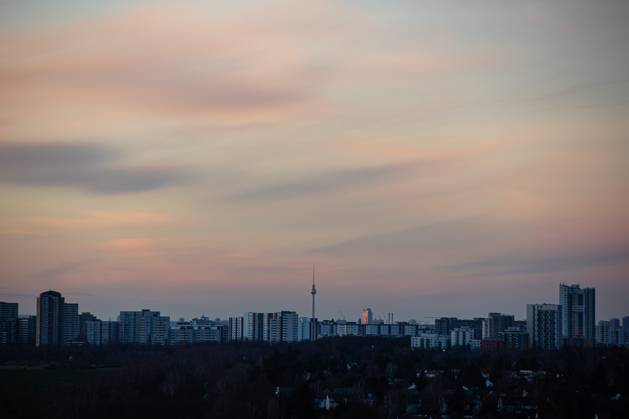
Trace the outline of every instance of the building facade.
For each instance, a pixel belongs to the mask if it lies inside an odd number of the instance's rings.
[[[451,339],[450,345],[454,347],[459,346],[470,347],[471,342],[474,338],[474,330],[470,328],[466,327],[454,328],[456,329],[451,330],[450,335],[450,341]]]
[[[36,346],[58,346],[63,343],[62,324],[64,301],[63,296],[58,292],[52,290],[41,293],[37,300],[36,340]]]
[[[153,311],[145,309],[140,311],[122,311],[119,316],[120,330],[120,343],[125,344],[145,344],[164,345],[167,343],[170,325],[170,318],[167,316],[161,316],[159,311]]]
[[[529,342],[529,335],[527,329],[519,326],[511,326],[502,331],[498,333],[498,338],[504,342],[506,349],[520,351],[528,349],[530,345]]]
[[[0,345],[8,345],[17,343],[18,319],[18,303],[0,302]]]
[[[561,340],[562,311],[560,306],[552,304],[529,304],[527,307],[527,330],[529,337],[530,347],[541,350],[551,350],[559,347]]]
[[[498,338],[499,334],[508,328],[512,326],[515,320],[513,315],[508,315],[500,313],[489,313],[487,318],[483,323],[483,329],[482,338]]]
[[[576,284],[572,285],[560,284],[559,289],[560,302],[562,314],[561,337],[568,342],[576,339],[580,339],[594,341],[595,337],[595,288],[581,288]]]
[[[79,305],[76,303],[63,303],[62,326],[63,344],[68,345],[80,342],[80,328]]]
[[[21,345],[35,345],[36,339],[36,329],[37,317],[33,315],[19,315],[18,320],[17,343]]]

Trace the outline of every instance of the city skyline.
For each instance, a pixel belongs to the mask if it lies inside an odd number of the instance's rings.
[[[479,311],[473,313],[454,310],[444,310],[432,313],[424,313],[420,310],[407,316],[404,311],[392,311],[367,302],[363,302],[356,306],[339,306],[323,313],[319,318],[334,319],[360,322],[366,310],[373,312],[373,319],[390,322],[390,314],[395,320],[404,321],[413,320],[423,324],[430,323],[435,318],[452,316],[462,318],[476,318],[485,316],[487,312],[487,306],[483,306]],[[253,304],[239,309],[234,309],[223,312],[214,312],[210,309],[198,312],[190,310],[182,312],[168,312],[173,319],[207,316],[211,318],[224,318],[250,311],[262,313],[275,310],[286,309],[294,310],[301,315],[311,317],[314,308],[313,281],[302,295],[297,297],[298,302],[286,301],[274,305],[266,306],[254,300]],[[146,304],[133,306],[122,306],[114,304],[110,304],[99,296],[62,292],[70,302],[82,301],[82,311],[92,313],[103,319],[115,320],[120,312],[131,310],[154,309],[165,312],[171,304],[153,302],[146,300]],[[559,304],[560,298],[548,297],[554,293],[550,291],[531,300],[525,301],[520,305],[510,302],[506,305],[498,302],[492,302],[492,311],[497,312],[509,312],[519,319],[527,319],[527,306],[532,301],[536,301],[540,304]],[[39,292],[31,297],[26,295],[10,296],[4,300],[19,303],[21,314],[36,314],[36,302]],[[599,301],[596,305],[595,318],[623,318],[628,310],[619,312],[614,315],[599,314],[598,310],[607,313],[606,305]],[[84,299],[88,301],[95,299],[101,304],[111,308],[104,313],[93,309],[88,303],[85,309]],[[579,289],[579,284],[560,283],[560,288],[575,286]],[[317,300],[317,313],[319,313],[319,300]],[[335,290],[328,290],[333,295]],[[317,288],[315,295],[320,294]],[[558,284],[554,284],[555,292]],[[49,288],[48,291],[58,292]],[[118,310],[113,307],[123,307]],[[603,291],[602,295],[608,294]],[[588,284],[585,284],[587,290]]]
[[[309,317],[292,310],[255,312],[251,311],[226,318],[211,318],[203,315],[189,319],[181,318],[175,320],[166,313],[150,308],[120,311],[115,320],[102,320],[90,312],[79,309],[79,303],[67,300],[60,292],[51,290],[42,292],[37,298],[37,316],[20,314],[17,302],[0,302],[0,345],[30,344],[54,347],[69,346],[127,344],[174,346],[199,343],[226,343],[236,341],[265,342],[272,344],[311,341],[331,337],[360,336],[367,337],[410,338],[411,348],[435,349],[464,348],[474,351],[524,350],[531,348],[544,351],[555,350],[565,345],[574,347],[615,346],[629,345],[629,316],[596,321],[596,290],[592,288],[581,288],[580,284],[560,283],[558,289],[558,304],[530,303],[526,305],[526,320],[516,319],[513,314],[491,311],[486,315],[470,318],[460,318],[456,316],[431,317],[431,323],[411,319],[393,320],[394,313],[388,313],[387,320],[374,316],[371,307],[364,307],[356,320],[316,318],[313,310]]]
[[[584,336],[590,339],[594,339],[594,332],[595,318],[625,318],[625,314],[609,317],[597,315],[596,311],[600,304],[595,302],[595,289],[586,287],[582,288],[580,284],[559,283],[559,296],[554,300],[547,295],[540,299],[533,305],[555,305],[562,308],[563,320],[562,327],[566,334],[562,337]],[[469,314],[461,315],[453,312],[443,313],[437,316],[429,316],[401,317],[390,311],[385,313],[374,311],[369,304],[363,305],[353,316],[316,316],[314,309],[314,279],[314,266],[312,288],[308,292],[311,296],[310,306],[307,311],[295,310],[288,301],[282,306],[251,310],[249,306],[243,311],[233,310],[225,314],[219,314],[207,312],[184,315],[168,315],[174,319],[195,318],[201,316],[215,319],[228,318],[244,313],[267,313],[276,310],[288,309],[297,313],[302,317],[317,320],[328,319],[355,322],[366,325],[372,321],[390,324],[398,321],[405,322],[411,321],[421,324],[427,324],[438,318],[485,318],[486,312],[475,315]],[[38,308],[40,297],[45,294],[52,294],[61,297],[61,306],[72,306],[77,316],[79,312],[78,305],[74,298],[64,298],[69,294],[50,289],[35,296],[36,308]],[[125,308],[114,314],[105,316],[88,309],[81,309],[80,311],[101,318],[109,320],[115,320],[120,312],[131,311],[152,310],[163,311],[158,307],[131,307]],[[526,319],[529,315],[528,307],[531,302],[526,302],[524,309],[524,315],[515,314],[519,310],[507,310],[510,321],[517,319]],[[491,320],[496,315],[495,321],[500,321],[505,314],[498,312],[494,306],[488,315]],[[566,294],[571,293],[576,297],[580,294],[589,295],[587,301],[579,300],[567,300]],[[31,315],[35,313],[25,312],[23,306],[19,304],[21,308],[19,315]],[[7,301],[3,303],[18,304],[15,300],[11,302]],[[489,329],[497,327],[492,324]],[[573,318],[572,322],[565,319]]]
[[[16,301],[24,311],[35,313],[35,297],[44,289],[63,290],[64,295],[103,318],[148,306],[186,319],[204,313],[223,317],[246,310],[289,309],[304,313],[311,312],[310,266],[317,264],[317,316],[353,318],[363,307],[372,307],[375,316],[403,318],[486,315],[487,307],[525,318],[527,303],[554,303],[557,282],[580,283],[597,289],[597,318],[620,317],[629,311],[629,197],[628,188],[629,4],[616,0],[562,0],[550,3],[480,1],[466,7],[448,1],[246,2],[98,2],[21,0],[0,3],[0,300]]]

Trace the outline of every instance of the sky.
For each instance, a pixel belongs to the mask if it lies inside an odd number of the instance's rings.
[[[20,302],[20,313],[35,313],[35,296],[48,289],[58,290],[83,310],[111,319],[121,310],[156,309],[173,318],[290,309],[309,314],[312,265],[317,264],[318,317],[357,319],[361,307],[371,307],[376,316],[430,322],[438,316],[474,317],[498,310],[524,318],[527,303],[557,303],[560,281],[597,288],[597,318],[629,316],[629,3],[621,0],[571,1],[243,1],[237,2],[0,0],[0,300]]]

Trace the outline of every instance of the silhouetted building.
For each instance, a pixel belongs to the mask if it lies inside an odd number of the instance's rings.
[[[559,288],[560,302],[562,314],[561,329],[561,336],[567,342],[571,342],[581,339],[593,342],[595,338],[595,288],[585,288],[581,289],[579,285],[574,285],[560,284]]]
[[[109,320],[107,321],[101,321],[101,341],[103,345],[117,344],[120,343],[120,332],[119,321],[114,321]]]
[[[248,312],[243,315],[243,339],[250,341],[263,341],[264,335],[264,313]]]
[[[514,315],[507,315],[499,313],[489,313],[487,318],[484,322],[483,333],[482,338],[497,338],[499,333],[512,326],[514,321]]]
[[[79,307],[77,303],[63,303],[62,326],[63,344],[67,345],[80,342],[80,330]]]
[[[38,346],[60,346],[63,342],[62,323],[64,308],[64,297],[58,292],[52,290],[41,293],[37,300],[36,344]]]
[[[79,314],[79,330],[80,328],[79,338],[81,341],[86,342],[86,323],[89,321],[94,321],[98,320],[96,316],[91,313],[87,312],[86,312]]]
[[[0,302],[0,345],[4,345],[15,344],[17,341],[17,332],[18,310],[18,303],[14,303]]]
[[[562,312],[560,306],[551,304],[527,304],[527,324],[530,346],[533,348],[543,350],[551,350],[559,347],[561,339],[561,320]]]
[[[484,318],[475,318],[473,319],[458,319],[456,323],[457,323],[458,327],[466,327],[471,328],[474,332],[474,339],[480,340],[482,337],[482,329]]]
[[[194,340],[194,328],[191,322],[186,321],[183,319],[178,320],[175,324],[171,326],[170,331],[170,335],[169,342],[171,345],[175,345],[192,344]]]
[[[443,317],[435,319],[435,333],[442,335],[449,335],[454,328],[459,327],[459,319],[455,317]]]
[[[244,317],[240,316],[235,317],[229,317],[228,322],[228,331],[229,337],[227,338],[231,341],[239,341],[244,340]],[[265,336],[265,340],[267,340]]]
[[[506,349],[515,350],[525,350],[529,348],[529,335],[526,329],[518,326],[511,326],[502,331],[498,333],[498,338],[504,342]]]
[[[35,345],[36,335],[36,327],[37,317],[33,315],[22,315],[18,317],[17,328],[17,343],[23,345]]]
[[[84,324],[85,332],[84,342],[90,345],[103,345],[102,336],[102,322],[97,319],[94,320],[84,320]]]
[[[596,342],[597,344],[606,346],[610,344],[610,322],[601,320],[598,323],[596,327]]]
[[[317,335],[316,331],[317,323],[316,319],[314,319],[307,317],[299,317],[298,334],[298,341],[306,341],[313,340],[312,337]]]
[[[153,311],[145,309],[140,311],[124,311],[120,312],[119,320],[120,324],[120,343],[125,344],[144,344],[165,345],[168,339],[170,320],[169,316],[161,316],[159,311]]]

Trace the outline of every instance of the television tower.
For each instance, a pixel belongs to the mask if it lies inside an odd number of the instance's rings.
[[[315,320],[315,298],[317,291],[315,285],[315,266],[313,263],[313,278],[312,287],[310,292],[312,296],[312,314],[311,319]]]

